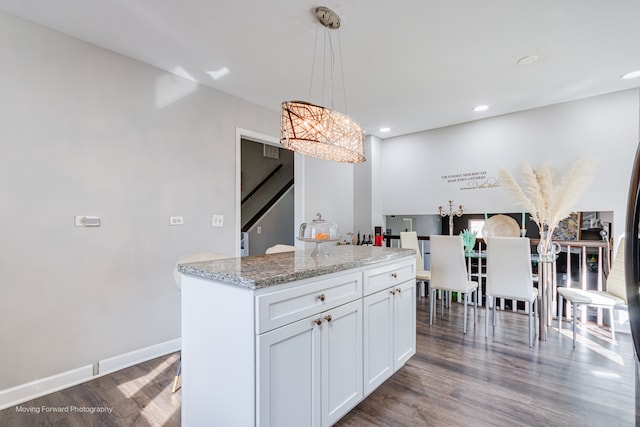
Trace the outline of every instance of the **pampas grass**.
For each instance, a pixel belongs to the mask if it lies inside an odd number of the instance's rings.
[[[503,169],[500,170],[501,179],[505,186],[515,197],[518,203],[530,214],[532,219],[537,225],[541,233],[547,230],[551,233],[560,222],[571,214],[573,207],[586,188],[590,184],[595,163],[592,159],[582,159],[575,162],[557,184],[554,184],[554,174],[549,164],[543,164],[536,170],[532,169],[528,164],[524,164],[522,169],[523,183],[522,188],[509,172]]]

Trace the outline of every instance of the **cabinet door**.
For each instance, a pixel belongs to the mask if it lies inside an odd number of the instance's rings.
[[[358,403],[363,398],[362,371],[362,300],[357,300],[324,312],[322,316],[324,321],[321,326],[322,334],[322,426],[331,426]],[[301,425],[294,423],[290,425]]]
[[[257,426],[320,426],[321,416],[320,408],[321,340],[321,327],[315,323],[316,317],[309,317],[267,333],[257,336],[257,376],[258,380],[257,413]]]
[[[389,289],[364,297],[363,312],[364,331],[363,344],[364,353],[363,357],[364,389],[364,396],[368,395],[390,377],[394,371],[394,300],[391,287]]]
[[[398,370],[411,357],[416,353],[416,303],[415,280],[412,280],[395,287],[394,302],[394,371]]]

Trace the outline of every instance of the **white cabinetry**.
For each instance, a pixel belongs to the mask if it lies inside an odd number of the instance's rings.
[[[259,389],[258,394],[259,426],[328,426],[334,423],[362,399],[362,273],[357,272],[257,297],[258,331],[267,331],[257,336]],[[275,327],[284,322],[295,321],[281,327]]]
[[[258,398],[257,413],[259,414],[258,425],[262,426],[275,425],[321,426],[321,396],[320,392],[321,376],[321,331],[312,318],[307,318],[260,335],[258,339]]]
[[[182,420],[184,426],[213,425],[238,426],[331,426],[354,407],[369,393],[403,364],[415,351],[415,268],[413,255],[396,260],[353,269],[258,290],[242,289],[224,283],[185,275],[182,288],[183,344]],[[373,374],[375,381],[367,380]]]
[[[323,319],[328,320],[321,325],[322,336],[322,426],[329,426],[333,424],[355,406],[363,397],[362,366],[362,300],[359,299],[348,304],[338,307],[323,315]]]
[[[363,395],[362,388],[362,303],[360,299],[298,321],[258,336],[258,377],[259,381],[258,408],[261,426],[328,426],[333,424],[360,401]]]
[[[363,361],[364,377],[364,395],[366,396],[379,386],[404,364],[416,351],[415,306],[415,276],[413,272],[413,263],[405,262],[364,272],[364,288],[365,296],[363,301],[364,311],[364,357]]]

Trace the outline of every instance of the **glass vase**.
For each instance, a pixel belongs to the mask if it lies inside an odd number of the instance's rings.
[[[561,251],[561,247],[557,242],[553,242],[552,239],[553,230],[549,230],[548,224],[544,224],[540,232],[540,241],[537,247],[537,251],[541,262],[551,262],[555,261],[557,254]]]

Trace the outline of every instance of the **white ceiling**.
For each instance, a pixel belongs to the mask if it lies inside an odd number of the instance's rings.
[[[343,86],[347,95],[347,113],[362,125],[367,133],[385,138],[636,87],[640,85],[640,79],[622,80],[620,74],[640,68],[640,0],[393,0],[350,0],[336,1],[285,0],[0,0],[0,9],[168,71],[190,76],[199,82],[278,111],[283,100],[298,99],[325,104],[320,97],[320,71],[316,71],[311,98],[309,92],[317,23],[312,11],[323,4],[341,15],[340,41],[346,86],[340,82],[339,59],[334,85],[335,108],[344,112]],[[518,58],[536,54],[540,60],[528,65],[517,65]],[[229,74],[216,80],[206,73],[227,67]],[[492,106],[482,114],[471,111],[478,103]],[[385,125],[392,129],[384,135],[378,130]],[[316,63],[322,63],[321,54],[317,52]]]

